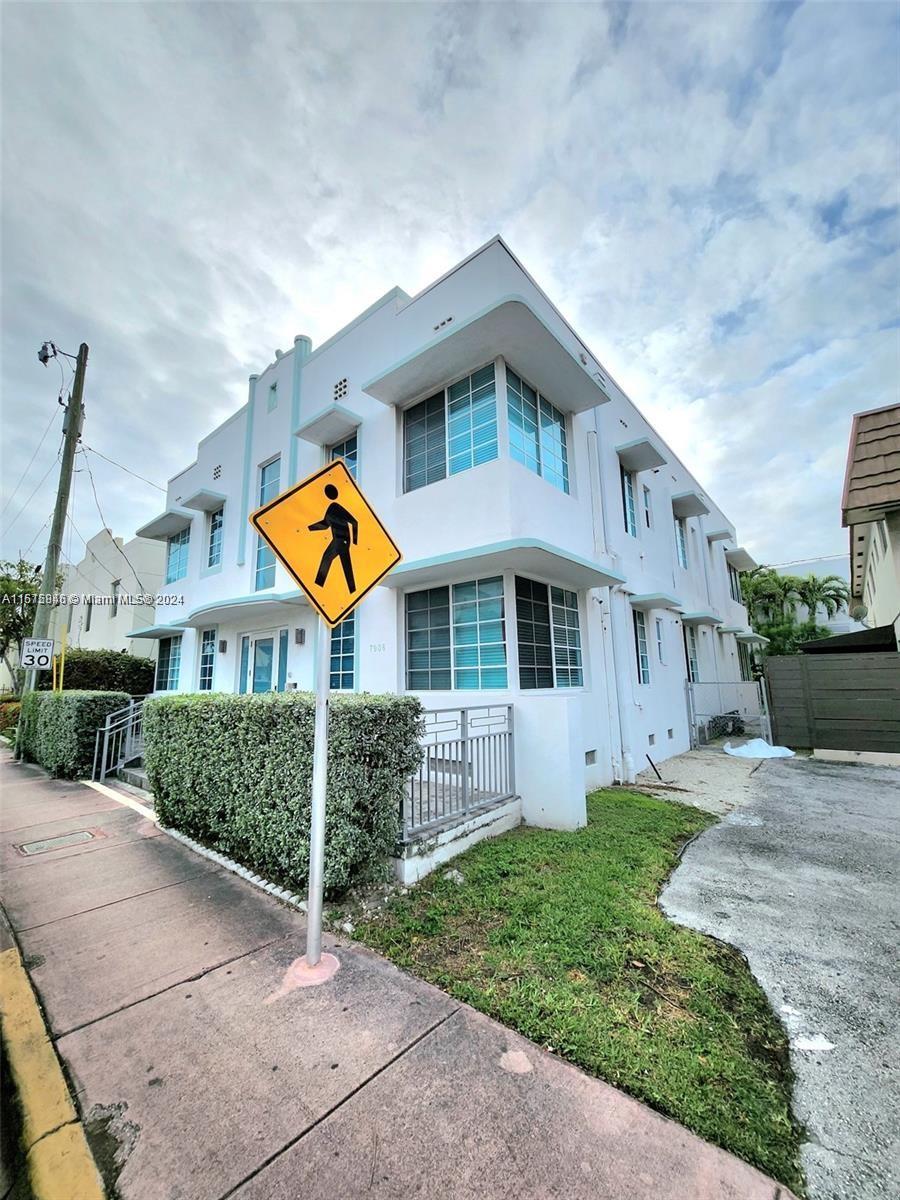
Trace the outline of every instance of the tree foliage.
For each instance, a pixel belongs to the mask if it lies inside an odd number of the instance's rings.
[[[804,577],[780,574],[771,567],[761,566],[741,575],[741,588],[752,627],[756,632],[769,639],[767,654],[799,654],[802,643],[827,637],[831,633],[827,626],[818,624],[818,615],[822,610],[830,619],[849,604],[849,589],[847,583],[837,575],[817,576],[811,573]],[[797,614],[800,608],[806,611],[802,620]]]
[[[37,608],[36,599],[41,589],[42,567],[21,558],[17,561],[7,560],[0,561],[0,656],[15,681],[18,676],[16,660],[20,653],[22,640],[31,634]],[[61,572],[57,580],[57,591],[63,585]]]

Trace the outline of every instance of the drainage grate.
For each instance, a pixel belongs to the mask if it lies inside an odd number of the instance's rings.
[[[80,844],[93,839],[96,835],[91,831],[83,830],[47,839],[21,844],[18,848],[21,853],[27,856],[37,855],[57,849]]]

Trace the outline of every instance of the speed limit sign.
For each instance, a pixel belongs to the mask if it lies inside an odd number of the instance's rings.
[[[54,644],[53,639],[25,638],[22,645],[21,666],[26,669],[37,670],[50,669],[52,661]]]

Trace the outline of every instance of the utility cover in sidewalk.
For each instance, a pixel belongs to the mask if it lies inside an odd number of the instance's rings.
[[[29,856],[36,855],[58,849],[80,844],[92,839],[96,836],[92,831],[84,830],[62,835],[52,838],[21,844],[18,848],[22,854]]]
[[[250,522],[307,595],[312,604],[331,627],[337,626],[401,559],[400,551],[363,495],[342,460],[337,459],[252,513]]]

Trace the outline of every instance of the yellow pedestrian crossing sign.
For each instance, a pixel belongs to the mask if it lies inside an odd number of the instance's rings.
[[[356,484],[342,459],[335,460],[252,513],[249,521],[306,594],[313,606],[332,628],[346,618],[372,588],[401,560],[401,553]]]

